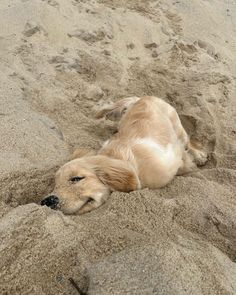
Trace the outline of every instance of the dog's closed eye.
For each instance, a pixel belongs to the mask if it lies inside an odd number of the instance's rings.
[[[71,177],[69,180],[73,183],[75,183],[85,178],[86,177],[77,176],[73,176],[75,177]]]
[[[89,197],[86,202],[86,204],[91,203],[95,200],[94,199],[90,197]]]

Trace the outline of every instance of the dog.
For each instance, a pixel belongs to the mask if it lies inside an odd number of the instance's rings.
[[[49,196],[42,200],[41,205],[45,205],[53,209],[59,209],[66,214],[82,214],[100,207],[108,198],[110,194],[114,191],[130,192],[144,188],[157,189],[167,185],[177,175],[181,175],[192,171],[196,165],[204,165],[207,160],[207,155],[203,150],[198,148],[191,143],[189,137],[182,125],[179,117],[174,107],[159,98],[152,96],[147,96],[143,97],[131,97],[125,98],[100,111],[95,116],[99,119],[104,118],[118,122],[118,131],[112,138],[105,142],[96,155],[88,151],[79,149],[73,154],[73,159],[60,168],[57,172],[55,178],[55,187],[53,193]]]

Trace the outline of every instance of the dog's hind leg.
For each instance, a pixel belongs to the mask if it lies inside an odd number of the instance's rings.
[[[189,143],[186,150],[183,152],[182,159],[182,164],[177,173],[177,175],[182,175],[193,171],[196,170],[196,166],[201,166],[205,165],[208,159],[207,154],[206,152],[198,148],[195,148],[191,142],[189,140]]]
[[[177,175],[183,175],[187,173],[189,173],[195,170],[196,170],[196,164],[194,163],[194,159],[192,155],[188,153],[188,150],[186,150],[183,152],[182,159],[182,164],[181,166],[178,170]]]
[[[168,112],[169,118],[172,124],[172,126],[175,132],[178,139],[179,140],[180,140],[185,148],[187,148],[190,142],[189,136],[188,135],[184,128],[185,127],[183,127],[177,112],[176,111],[173,107],[169,105],[168,108]]]
[[[188,147],[188,153],[194,158],[194,162],[198,165],[196,166],[204,166],[206,163],[208,159],[208,156],[206,152],[200,148],[196,146],[190,141],[189,140]]]
[[[171,107],[169,109],[169,116],[178,139],[182,142],[186,150],[184,153],[183,158],[183,164],[182,171],[187,171],[184,173],[186,173],[192,170],[193,166],[192,162],[195,162],[197,166],[204,166],[207,161],[207,153],[201,149],[198,145],[191,142],[188,135],[183,127],[178,115],[175,109]]]
[[[118,101],[109,106],[105,107],[96,113],[95,117],[98,119],[105,117],[105,118],[110,120],[112,121],[116,121],[120,120],[123,115],[128,109],[140,99],[139,97],[127,97],[129,98],[125,98]]]

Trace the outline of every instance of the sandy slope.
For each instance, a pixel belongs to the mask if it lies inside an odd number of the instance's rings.
[[[236,135],[236,5],[234,1],[182,0],[178,1],[110,0],[85,1],[72,0],[0,0],[0,192],[1,197],[0,214],[0,294],[79,294],[68,280],[72,276],[83,291],[94,294],[236,294]],[[98,123],[93,117],[94,107],[103,101],[114,100],[124,96],[145,94],[160,96],[176,107],[189,134],[201,141],[210,156],[209,162],[203,169],[184,177],[178,177],[164,189],[154,191],[144,190],[127,194],[115,192],[103,207],[87,215],[70,217],[37,205],[40,199],[50,191],[53,185],[53,175],[58,166],[66,161],[70,152],[77,146],[98,149],[103,140],[107,139],[115,130],[113,123],[102,121]]]

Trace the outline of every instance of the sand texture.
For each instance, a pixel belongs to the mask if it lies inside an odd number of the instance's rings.
[[[162,0],[158,1],[144,0],[0,0],[0,9],[0,295],[71,295],[82,294],[101,295],[105,294],[208,295],[236,295],[236,3],[232,0]],[[66,216],[59,212],[38,205],[41,199],[52,191],[54,174],[58,167],[67,161],[70,154],[76,147],[99,149],[102,143],[114,133],[116,127],[113,122],[94,120],[94,110],[102,103],[133,95],[153,95],[161,97],[176,108],[186,129],[191,136],[201,142],[210,157],[207,165],[188,175],[176,177],[168,186],[159,190],[145,190],[129,193],[113,193],[106,204],[97,210],[82,216]],[[73,278],[81,291],[76,290],[68,278]]]

